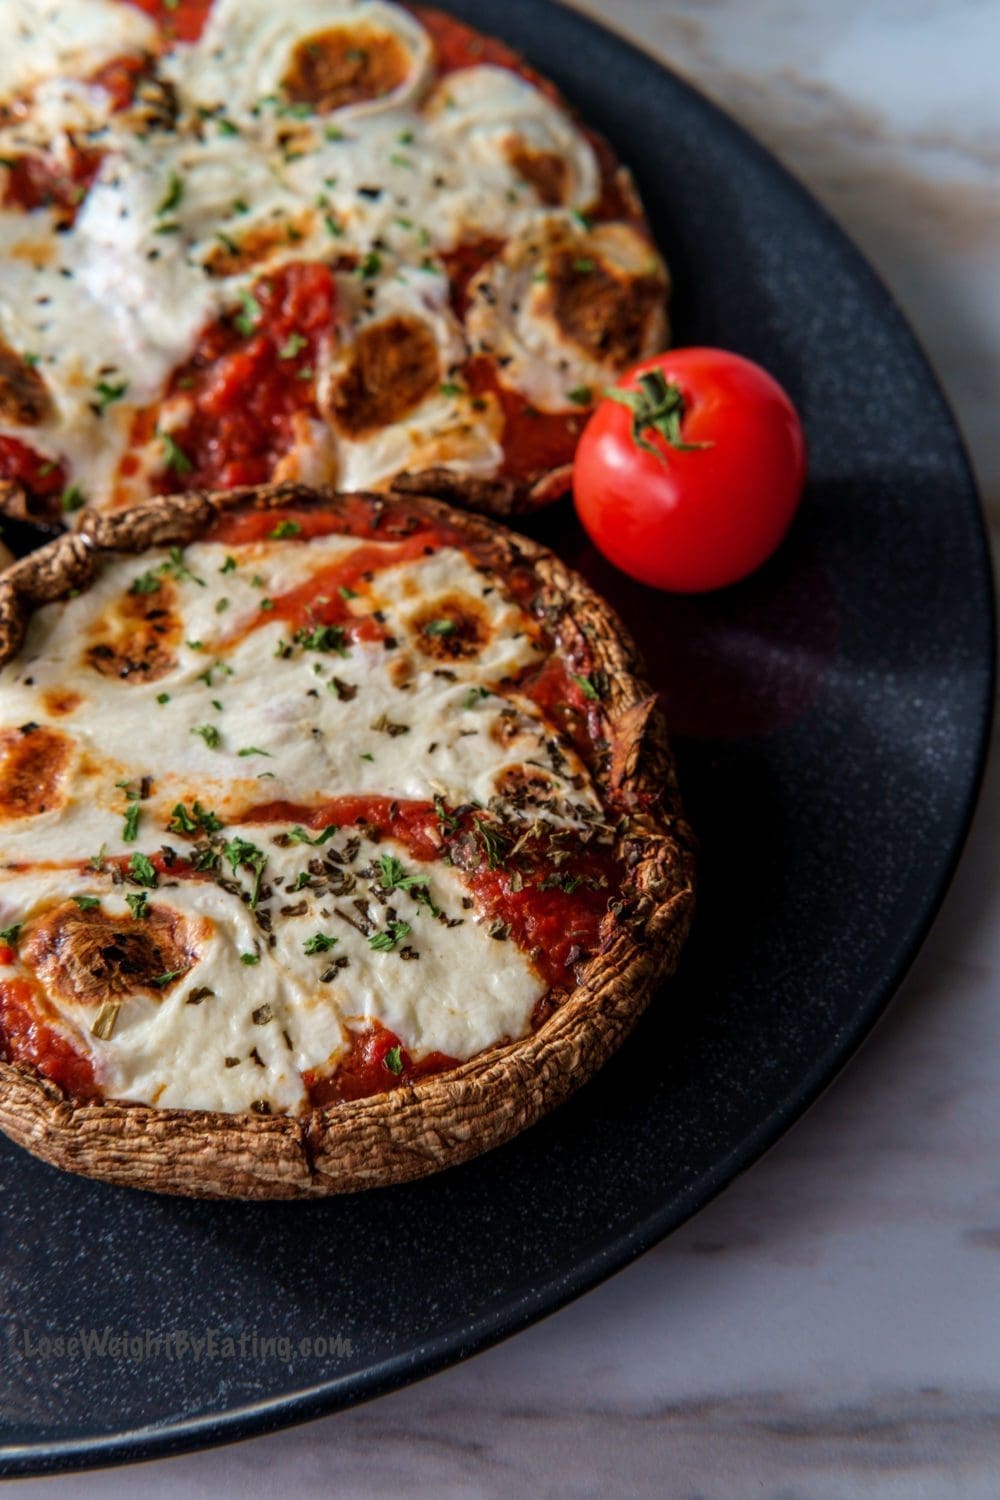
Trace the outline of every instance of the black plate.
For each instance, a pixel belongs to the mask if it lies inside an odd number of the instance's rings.
[[[597,1283],[672,1230],[767,1148],[841,1066],[887,1002],[928,927],[953,869],[974,804],[989,720],[993,632],[989,565],[974,487],[958,434],[930,370],[888,295],[837,228],[769,156],[702,98],[642,54],[547,0],[463,0],[454,10],[508,39],[555,79],[635,167],[656,231],[676,276],[676,340],[726,345],[760,360],[784,382],[806,417],[812,474],[802,515],[780,557],[745,587],[682,604],[614,578],[583,544],[568,512],[546,520],[546,537],[608,592],[646,648],[674,719],[686,796],[704,848],[700,919],[682,975],[600,1077],[548,1121],[493,1155],[417,1185],[310,1206],[186,1203],[102,1187],[55,1172],[3,1142],[3,1243],[0,1300],[7,1327],[0,1385],[6,1470],[24,1473],[147,1457],[260,1432],[343,1407],[433,1371],[515,1331]],[[136,1335],[218,1331],[216,1354],[172,1358],[152,1340],[126,1355],[61,1356],[42,1339],[104,1329]],[[300,1338],[349,1339],[352,1354],[301,1355]],[[227,1357],[221,1340],[244,1333],[248,1357]]]

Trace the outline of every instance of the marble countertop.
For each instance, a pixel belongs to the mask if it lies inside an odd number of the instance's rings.
[[[966,854],[941,916],[895,1004],[868,1044],[808,1116],[758,1165],[687,1226],[609,1283],[516,1339],[422,1384],[310,1426],[225,1449],[114,1472],[12,1484],[78,1500],[282,1495],[288,1500],[325,1496],[624,1496],[783,1500],[994,1500],[1000,1492],[1000,915],[994,851],[1000,838],[1000,771],[994,755]],[[999,0],[578,0],[582,7],[657,52],[744,122],[830,207],[891,285],[937,366],[970,442],[993,530],[1000,528],[1000,297],[996,276],[1000,243]]]

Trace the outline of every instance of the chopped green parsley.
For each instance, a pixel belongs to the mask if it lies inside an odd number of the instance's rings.
[[[407,921],[395,920],[388,923],[386,929],[369,937],[369,947],[374,951],[393,951],[402,939],[410,934],[411,928]]]
[[[317,932],[305,941],[303,948],[304,953],[308,955],[328,952],[339,942],[336,937]]]

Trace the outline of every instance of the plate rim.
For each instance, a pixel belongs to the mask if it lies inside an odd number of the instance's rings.
[[[768,1115],[725,1156],[716,1161],[664,1207],[655,1210],[576,1263],[571,1273],[560,1272],[517,1300],[463,1324],[448,1325],[413,1349],[393,1355],[374,1365],[288,1393],[216,1413],[94,1437],[51,1442],[0,1445],[0,1477],[42,1476],[152,1461],[262,1436],[345,1410],[422,1380],[500,1343],[569,1304],[639,1258],[716,1198],[733,1180],[757,1161],[810,1109],[850,1061],[884,1015],[924,943],[954,879],[979,802],[992,735],[997,681],[997,600],[991,546],[978,482],[959,420],[922,341],[907,318],[895,294],[849,233],[799,176],[706,92],[629,36],[560,0],[527,0],[549,25],[577,31],[614,50],[631,66],[667,74],[674,88],[701,107],[794,196],[842,247],[852,279],[872,287],[895,323],[895,338],[908,342],[949,423],[969,505],[970,543],[980,569],[976,587],[984,641],[975,669],[985,673],[967,786],[931,899],[913,922],[888,975],[871,984],[846,1027]]]

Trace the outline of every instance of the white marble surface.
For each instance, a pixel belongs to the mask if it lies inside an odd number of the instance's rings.
[[[994,763],[964,861],[943,913],[899,998],[872,1040],[808,1117],[762,1162],[688,1226],[610,1283],[513,1341],[418,1386],[317,1424],[231,1448],[131,1469],[13,1486],[83,1500],[124,1497],[373,1496],[661,1496],[679,1500],[946,1500],[995,1500],[1000,1490],[1000,901],[993,872],[1000,829],[1000,769]],[[583,0],[585,7],[660,52],[750,126],[837,213],[895,290],[937,364],[971,442],[994,526],[1000,526],[1000,291],[996,278],[1000,237],[999,0]]]

